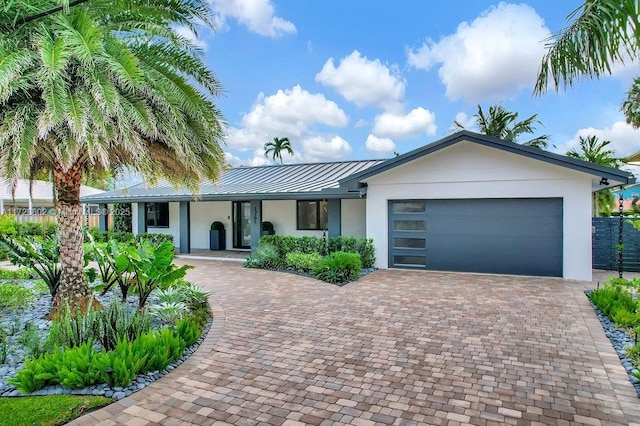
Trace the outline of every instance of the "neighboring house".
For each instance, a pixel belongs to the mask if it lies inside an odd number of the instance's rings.
[[[54,207],[52,182],[37,180],[30,181],[26,179],[20,179],[17,183],[15,190],[13,194],[10,184],[6,181],[0,184],[0,214],[33,215],[46,215]],[[103,192],[102,190],[83,185],[81,186],[81,197],[98,194]]]
[[[631,211],[634,209],[634,205],[638,206],[635,208],[640,208],[640,183],[636,183],[619,188],[612,191],[615,197],[615,206],[614,211],[618,211],[619,201],[620,195],[622,195],[623,201],[623,212]]]
[[[162,232],[172,234],[181,252],[208,248],[208,230],[212,221],[222,221],[227,229],[227,247],[244,248],[257,246],[262,221],[273,222],[277,234],[298,235],[321,235],[326,228],[329,236],[342,235],[373,238],[379,268],[392,267],[525,275],[552,276],[583,280],[591,280],[591,214],[592,192],[602,188],[605,183],[611,186],[635,182],[629,173],[466,131],[462,131],[387,161],[363,161],[234,168],[226,171],[217,183],[202,183],[198,196],[164,185],[147,189],[141,186],[85,197],[84,201],[103,203],[134,202],[133,227],[136,232]]]
[[[629,164],[636,165],[640,165],[640,151],[637,152],[627,157],[627,163]]]

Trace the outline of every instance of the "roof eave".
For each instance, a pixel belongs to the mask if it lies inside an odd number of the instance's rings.
[[[530,158],[553,164],[626,184],[635,182],[635,178],[628,172],[591,163],[538,149],[467,131],[462,131],[394,158],[338,181],[340,185],[352,189],[358,186],[361,181],[432,153],[462,141],[466,141],[503,150],[507,152],[514,153]]]

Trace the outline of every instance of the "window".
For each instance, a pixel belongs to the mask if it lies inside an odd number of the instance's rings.
[[[328,205],[327,201],[316,200],[318,201],[297,201],[297,230],[323,230],[327,229],[328,219]]]
[[[169,228],[169,203],[147,203],[146,208],[146,223],[147,227],[162,228]]]

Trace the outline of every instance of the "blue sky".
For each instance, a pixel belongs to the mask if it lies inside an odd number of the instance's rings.
[[[227,158],[232,165],[259,165],[269,163],[263,154],[263,144],[275,137],[288,137],[296,153],[294,157],[284,156],[284,162],[301,162],[392,157],[394,151],[403,153],[446,136],[455,118],[472,126],[472,117],[480,103],[484,108],[499,102],[524,118],[536,112],[543,124],[538,133],[549,134],[557,152],[564,153],[576,144],[577,136],[592,134],[611,140],[621,156],[640,149],[640,132],[625,124],[619,106],[634,76],[640,75],[638,64],[616,65],[613,75],[594,81],[586,80],[561,93],[552,91],[539,98],[532,97],[532,88],[544,49],[544,38],[566,26],[565,17],[583,2],[572,1],[552,2],[547,0],[512,3],[478,0],[456,2],[335,0],[211,0],[219,24],[216,33],[204,29],[197,36],[207,62],[217,75],[225,90],[218,103],[228,123]]]

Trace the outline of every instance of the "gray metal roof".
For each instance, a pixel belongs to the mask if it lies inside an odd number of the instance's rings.
[[[508,152],[586,173],[601,178],[606,178],[612,181],[627,184],[635,182],[635,178],[629,172],[592,163],[558,154],[553,153],[537,148],[522,145],[485,135],[463,130],[439,140],[414,150],[357,173],[351,175],[341,180],[340,185],[353,191],[363,186],[363,180],[437,151],[457,143],[466,141],[502,150]]]
[[[201,200],[278,199],[305,198],[358,197],[358,193],[351,194],[339,187],[338,181],[381,163],[385,160],[363,160],[359,161],[351,161],[248,167],[236,167],[223,172],[219,180],[214,183],[205,180],[200,186],[199,194],[195,196],[186,189],[177,189],[165,182],[149,188],[142,183],[125,189],[106,192],[81,198],[83,202],[104,203],[150,201],[190,201],[196,198]]]

